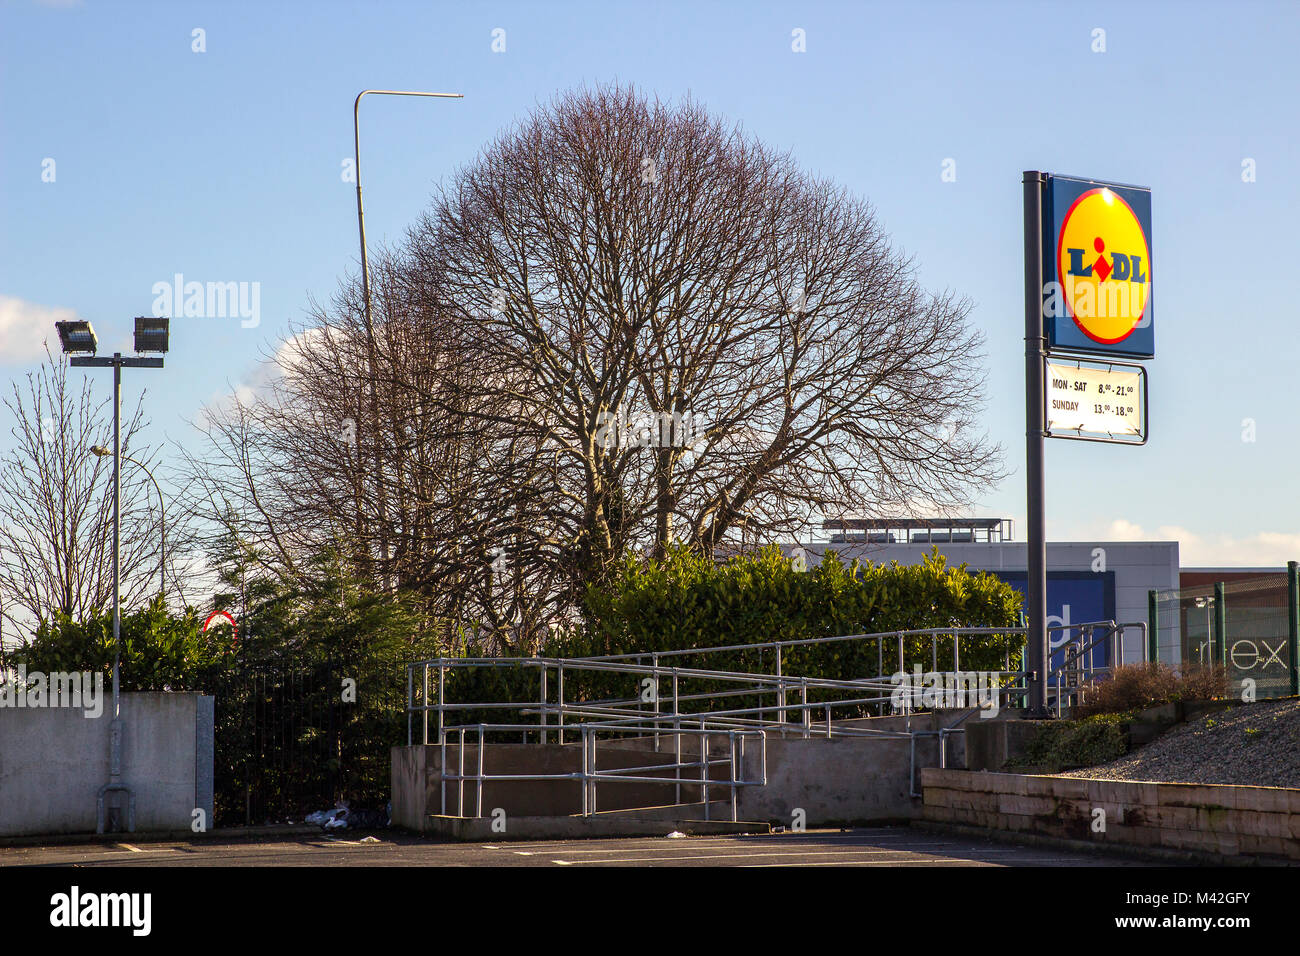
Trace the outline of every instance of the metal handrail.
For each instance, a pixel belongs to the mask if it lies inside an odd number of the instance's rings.
[[[596,787],[600,782],[677,784],[676,801],[679,805],[682,784],[699,785],[706,821],[710,811],[708,792],[709,786],[729,788],[732,822],[737,820],[738,809],[737,792],[738,787],[765,785],[767,780],[765,737],[764,731],[708,728],[702,720],[699,727],[682,727],[678,730],[679,740],[674,762],[643,767],[607,768],[601,771],[597,765],[597,730],[617,730],[640,733],[649,732],[651,728],[636,726],[614,728],[589,725],[581,727],[583,759],[581,770],[572,772],[488,774],[484,765],[486,734],[494,730],[531,729],[533,725],[507,724],[482,724],[443,728],[438,745],[441,751],[439,766],[442,814],[447,814],[447,787],[451,782],[457,789],[457,816],[465,816],[465,782],[473,781],[475,785],[475,818],[483,816],[483,790],[486,782],[551,781],[574,780],[583,784],[582,815],[589,816],[596,812]],[[759,777],[751,780],[744,777],[745,740],[756,737],[760,743]],[[477,771],[467,774],[465,767],[466,734],[471,731],[477,731]],[[681,753],[680,736],[699,737],[701,747],[699,760],[684,760]],[[458,771],[447,772],[447,740],[449,735],[458,735]],[[709,755],[709,738],[724,735],[730,748],[727,755],[714,758]],[[710,777],[710,767],[725,763],[731,770],[725,780]],[[681,778],[682,770],[700,769],[699,781]],[[649,771],[661,771],[674,776],[650,776]]]
[[[948,735],[965,732],[960,726],[973,709],[947,727],[929,731],[911,727],[911,698],[905,698],[901,710],[892,706],[897,680],[884,674],[884,643],[898,641],[898,669],[903,670],[906,639],[931,636],[933,673],[960,673],[960,637],[1026,634],[1024,628],[945,627],[580,658],[432,658],[407,664],[408,743],[414,742],[414,714],[421,714],[424,743],[430,744],[429,712],[436,712],[443,813],[447,811],[447,786],[456,787],[458,814],[465,815],[465,782],[473,781],[477,797],[475,813],[481,817],[483,785],[490,780],[576,780],[582,784],[584,815],[595,813],[598,782],[676,783],[679,804],[682,785],[698,786],[708,817],[708,787],[728,787],[735,820],[738,788],[766,782],[766,736],[770,732],[911,739],[911,758],[914,776],[916,736],[938,737],[942,764]],[[569,773],[531,774],[487,774],[483,766],[488,734],[517,732],[545,744],[551,735],[562,745],[569,734],[582,746],[582,770]],[[787,648],[856,640],[877,642],[879,674],[852,679],[810,678],[782,673],[782,652]],[[472,667],[538,668],[538,697],[533,701],[448,703],[445,698],[446,670]],[[662,735],[674,738],[674,761],[649,767],[597,768],[598,737],[613,734],[652,736],[658,753]],[[652,696],[565,702],[564,687],[565,670],[624,674],[653,680]],[[659,659],[752,649],[774,649],[775,674],[662,664]],[[1074,656],[1118,636],[1118,660],[1123,658],[1123,628],[1145,624],[1116,625],[1114,620],[1051,626],[1048,631],[1080,631],[1061,645]],[[902,731],[833,723],[834,709],[880,707],[887,704],[906,719]],[[447,713],[510,709],[524,717],[538,717],[538,722],[446,724]],[[1023,696],[1026,672],[1008,669],[991,672],[999,698]],[[744,779],[745,740],[759,738],[762,779]],[[733,683],[740,686],[682,694],[678,683],[683,679]],[[758,697],[753,705],[685,713],[682,706],[708,705],[744,697]],[[953,672],[938,671],[938,638],[951,635]],[[464,765],[468,733],[478,738],[478,770],[468,773]],[[459,740],[458,767],[454,773],[447,763],[447,745],[453,736]],[[683,754],[682,737],[699,738],[699,759]],[[711,758],[709,745],[720,737],[729,741],[729,753]],[[731,764],[727,779],[711,780],[711,767]],[[1049,671],[1047,678],[1057,677],[1057,711],[1061,704],[1060,679],[1063,666]],[[809,691],[830,691],[835,700],[809,700]],[[556,672],[556,700],[551,700],[548,677]],[[430,688],[431,671],[437,669],[436,704]],[[671,681],[671,695],[660,695],[660,684]],[[813,711],[826,714],[824,724],[812,720]],[[699,780],[682,776],[700,770]],[[417,691],[416,670],[423,669]]]

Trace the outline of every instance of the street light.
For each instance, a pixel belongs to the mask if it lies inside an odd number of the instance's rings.
[[[154,485],[160,501],[160,565],[159,569],[160,593],[165,595],[165,505],[160,487],[149,468],[142,463],[128,455],[121,455],[123,460],[131,462],[144,470]],[[98,457],[108,457],[113,455],[112,451],[103,446],[92,446],[90,451]]]
[[[104,832],[104,797],[107,792],[124,792],[128,799],[128,832],[134,831],[134,793],[121,780],[120,647],[120,464],[121,457],[120,418],[121,369],[125,367],[140,368],[163,368],[163,358],[125,357],[117,352],[111,357],[97,357],[97,338],[89,322],[74,320],[56,323],[63,351],[71,355],[70,364],[75,367],[112,367],[114,372],[113,421],[113,614],[114,660],[112,677],[113,699],[113,715],[110,734],[110,781],[99,789],[97,811],[97,832]],[[135,320],[135,347],[140,352],[142,343],[150,351],[167,352],[169,319],[139,316]]]
[[[383,90],[369,89],[360,92],[354,102],[354,151],[360,248],[362,263],[363,295],[366,326],[369,333],[371,320],[371,303],[369,289],[369,275],[367,249],[365,235],[359,148],[359,108],[362,98],[367,95],[379,95],[410,96],[432,98],[463,98],[463,94],[413,91]]]
[[[359,140],[359,109],[362,98],[367,95],[409,96],[431,98],[463,98],[463,94],[414,91],[368,89],[360,92],[354,100],[354,151],[359,237],[362,269],[364,317],[367,339],[369,361],[371,366],[371,390],[372,406],[375,402],[373,378],[376,347],[372,324],[370,284],[367,247],[365,234]],[[380,510],[384,514],[384,497],[381,481],[377,487]],[[382,543],[382,557],[386,565],[388,556],[386,537]],[[360,462],[361,438],[357,437],[358,462]]]

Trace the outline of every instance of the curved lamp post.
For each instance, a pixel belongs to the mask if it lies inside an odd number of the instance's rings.
[[[149,468],[142,463],[128,455],[120,455],[121,459],[135,464],[143,470],[153,483],[158,494],[160,505],[160,553],[159,570],[160,594],[165,595],[165,503],[160,487]],[[92,446],[90,452],[99,457],[111,457],[114,452],[103,446]]]
[[[410,96],[432,98],[463,98],[463,94],[409,91],[368,89],[360,92],[354,102],[354,153],[360,247],[362,266],[363,294],[366,326],[369,332],[371,321],[371,303],[369,285],[368,257],[365,234],[360,157],[359,152],[359,108],[362,98],[367,95]]]
[[[354,100],[354,152],[358,222],[363,284],[363,305],[369,360],[371,364],[371,402],[375,403],[373,372],[375,357],[375,341],[372,322],[369,268],[365,231],[359,141],[359,109],[362,98],[368,95],[403,96],[452,99],[463,98],[463,94],[414,91],[368,89],[360,92]],[[381,477],[377,475],[378,500],[382,511],[384,501]],[[359,464],[361,460],[361,440],[359,435],[356,439]],[[382,549],[385,562],[387,558],[387,544],[385,540]]]

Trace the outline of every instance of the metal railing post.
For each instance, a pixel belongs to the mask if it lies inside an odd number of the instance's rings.
[[[1289,681],[1291,695],[1300,694],[1300,562],[1290,561],[1287,565],[1288,619]]]
[[[675,803],[681,804],[682,743],[681,724],[679,715],[674,718],[675,742]]]
[[[540,667],[539,691],[540,695],[540,708],[539,721],[541,729],[539,732],[541,745],[547,744],[547,714],[546,710],[547,700],[547,665],[544,661]]]
[[[682,744],[679,695],[678,668],[672,667],[672,687],[675,748],[675,802],[681,803],[681,782]]]
[[[811,715],[808,706],[808,700],[807,677],[800,678],[801,684],[800,692],[801,696],[801,723],[803,730],[803,735],[806,740],[810,737],[811,729]]]
[[[597,751],[598,739],[594,729],[589,735],[591,756],[590,763],[590,778],[589,783],[591,792],[590,801],[590,809],[592,814],[596,814],[598,807],[598,800],[597,785],[599,776],[598,771],[598,758]]]
[[[736,822],[738,818],[737,783],[738,778],[736,752],[736,731],[729,731],[730,776],[731,780],[730,794],[731,800],[731,816],[732,822]]]
[[[459,737],[459,749],[458,790],[458,817],[464,817],[464,798],[465,744],[465,728],[461,727]]]
[[[582,813],[584,817],[590,816],[588,784],[589,764],[588,741],[590,730],[585,724],[581,729],[581,742],[582,752],[580,777],[582,793]]]
[[[480,724],[479,729],[477,761],[476,792],[476,818],[482,819],[484,779],[485,744],[485,736],[484,725]]]
[[[440,737],[443,736],[445,724],[444,721],[444,701],[445,679],[445,667],[440,658],[438,669],[438,703],[437,707],[438,721],[438,729]]]
[[[707,737],[707,733],[705,729],[705,721],[701,718],[699,739],[700,743],[701,793],[704,809],[704,819],[709,821],[708,779],[709,775],[709,759]]]
[[[1226,669],[1227,661],[1226,606],[1226,591],[1224,582],[1216,582],[1214,587],[1215,597],[1214,629],[1216,645],[1216,654],[1219,665]]]
[[[558,744],[564,745],[564,666],[562,662],[557,665],[557,701],[558,707],[557,722],[558,728],[557,732],[558,736]]]
[[[1158,635],[1159,631],[1158,614],[1158,598],[1156,590],[1152,589],[1148,591],[1148,608],[1149,624],[1146,649],[1148,663],[1158,663]]]
[[[785,723],[785,698],[784,685],[781,680],[782,676],[782,646],[778,643],[775,649],[776,653],[776,670],[775,675],[778,679],[777,684],[777,723]]]
[[[659,695],[659,659],[657,653],[652,656],[653,678],[653,712],[655,716],[654,725],[656,729],[654,736],[654,747],[656,754],[660,749],[660,739],[658,718],[660,714]]]

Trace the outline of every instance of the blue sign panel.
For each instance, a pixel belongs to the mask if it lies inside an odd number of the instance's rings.
[[[1115,575],[1114,571],[1100,572],[1049,571],[1047,575],[1047,626],[1068,625],[1115,619]],[[1063,646],[1067,640],[1079,638],[1079,630],[1061,630],[1049,631],[1048,637],[1052,651],[1051,668],[1058,668],[1064,661]],[[996,570],[989,572],[1017,589],[1023,596],[1026,591],[1027,573],[1023,571],[1006,571]],[[1091,663],[1095,668],[1109,665],[1109,642],[1104,642],[1092,650]]]
[[[1049,175],[1043,200],[1044,286],[1044,328],[1049,350],[1134,358],[1154,358],[1153,268],[1151,242],[1151,193],[1147,188]]]

